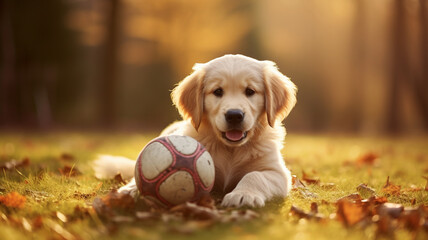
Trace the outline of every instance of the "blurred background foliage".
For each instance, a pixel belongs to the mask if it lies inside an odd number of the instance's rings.
[[[297,106],[285,121],[288,131],[360,133],[381,134],[389,133],[422,134],[428,132],[428,21],[426,0],[331,0],[327,2],[322,0],[233,0],[163,0],[149,1],[127,0],[0,0],[0,126],[4,129],[29,129],[86,128],[159,130],[178,116],[168,97],[173,86],[190,73],[193,63],[204,62],[227,53],[240,53],[262,60],[268,59],[276,62],[282,72],[292,79],[299,88]]]

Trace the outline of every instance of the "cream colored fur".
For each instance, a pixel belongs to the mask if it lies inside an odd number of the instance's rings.
[[[278,71],[274,63],[269,61],[260,61],[241,55],[226,55],[204,64],[195,65],[193,73],[187,77],[173,90],[172,99],[184,120],[170,125],[160,135],[167,135],[174,134],[191,136],[203,144],[212,156],[216,167],[216,176],[214,191],[221,192],[225,194],[221,205],[239,207],[244,206],[259,207],[264,206],[265,202],[275,196],[286,197],[291,187],[291,175],[284,163],[280,150],[282,149],[285,130],[281,123],[295,105],[296,101],[296,87],[290,80]],[[225,113],[231,109],[238,109],[245,113],[240,129],[247,134],[241,141],[233,142],[225,138],[224,134],[230,127],[225,119]],[[103,156],[95,161],[96,165],[105,167],[95,169],[97,177],[110,176],[118,170],[108,170],[108,165],[114,166],[118,164],[111,164],[112,157]],[[133,181],[119,190],[123,192],[127,191],[133,194],[137,194],[135,182]],[[219,97],[213,93],[218,88],[222,88],[223,95]],[[253,95],[245,95],[248,88],[254,91]],[[119,162],[130,162],[123,159],[118,158]]]

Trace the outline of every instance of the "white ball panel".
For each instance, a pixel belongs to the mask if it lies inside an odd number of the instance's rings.
[[[205,187],[211,186],[213,184],[215,177],[215,171],[214,164],[212,158],[209,153],[206,151],[197,159],[196,164],[196,170]]]
[[[173,157],[169,150],[162,144],[158,142],[153,142],[145,148],[142,154],[141,159],[141,169],[143,174],[145,178],[149,179],[153,179],[157,177],[161,172],[167,169],[171,165],[173,161]]]
[[[172,136],[168,136],[168,138],[176,150],[181,153],[186,155],[190,155],[194,153],[197,149],[198,143],[195,139],[192,138],[187,136],[183,136],[171,135]]]
[[[159,187],[159,194],[165,199],[169,202],[175,205],[183,203],[189,200],[194,196],[195,190],[194,181],[191,174],[185,171],[177,171],[170,176],[161,183]]]

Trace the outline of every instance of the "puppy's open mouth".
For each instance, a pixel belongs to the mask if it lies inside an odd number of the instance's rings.
[[[247,132],[245,132],[238,130],[228,130],[230,131],[222,132],[222,137],[231,142],[238,142],[246,138],[247,134]]]

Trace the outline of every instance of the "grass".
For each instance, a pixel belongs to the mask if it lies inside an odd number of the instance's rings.
[[[123,223],[114,226],[113,230],[106,228],[106,224],[94,214],[82,217],[76,217],[75,206],[88,207],[95,197],[105,196],[112,188],[120,187],[117,182],[110,180],[99,180],[94,177],[90,164],[97,154],[102,153],[126,156],[135,159],[143,146],[156,134],[121,134],[61,132],[59,133],[4,133],[0,135],[0,164],[14,159],[19,160],[29,158],[31,164],[27,167],[2,171],[0,178],[0,196],[15,191],[26,197],[25,207],[18,209],[10,208],[0,205],[0,236],[10,239],[127,239],[131,238],[150,239],[293,239],[375,239],[375,226],[364,228],[354,227],[346,228],[339,221],[331,220],[321,223],[288,216],[292,205],[309,211],[311,202],[319,202],[319,212],[327,216],[335,212],[336,208],[332,205],[320,204],[324,201],[334,202],[339,198],[355,192],[358,185],[364,183],[375,189],[377,194],[382,195],[381,189],[389,175],[392,182],[404,189],[414,187],[424,187],[427,181],[421,177],[428,175],[428,138],[421,137],[401,138],[370,138],[345,136],[301,135],[288,135],[283,153],[288,167],[297,177],[302,178],[302,170],[311,176],[319,178],[322,183],[334,183],[334,189],[325,189],[316,185],[308,185],[309,190],[317,195],[317,198],[307,198],[295,190],[285,199],[277,198],[269,202],[266,207],[255,210],[261,215],[258,219],[240,223],[219,223],[207,228],[195,228],[186,235],[173,230],[188,227],[193,223],[185,222],[166,224],[160,221]],[[417,205],[428,205],[428,191],[416,191],[388,197],[388,201],[410,206],[414,200]],[[379,157],[373,166],[358,166],[354,164],[357,158],[368,153],[376,153]],[[60,174],[58,169],[63,168],[65,164],[79,170],[82,174],[72,177]],[[394,235],[399,239],[410,239],[415,237],[406,230],[397,230]],[[58,211],[73,220],[63,222],[56,216]],[[427,233],[422,231],[416,237],[422,239],[427,238]],[[22,223],[26,221],[30,223],[31,229]],[[37,219],[43,219],[42,224],[37,225]],[[64,230],[72,235],[67,235]]]

